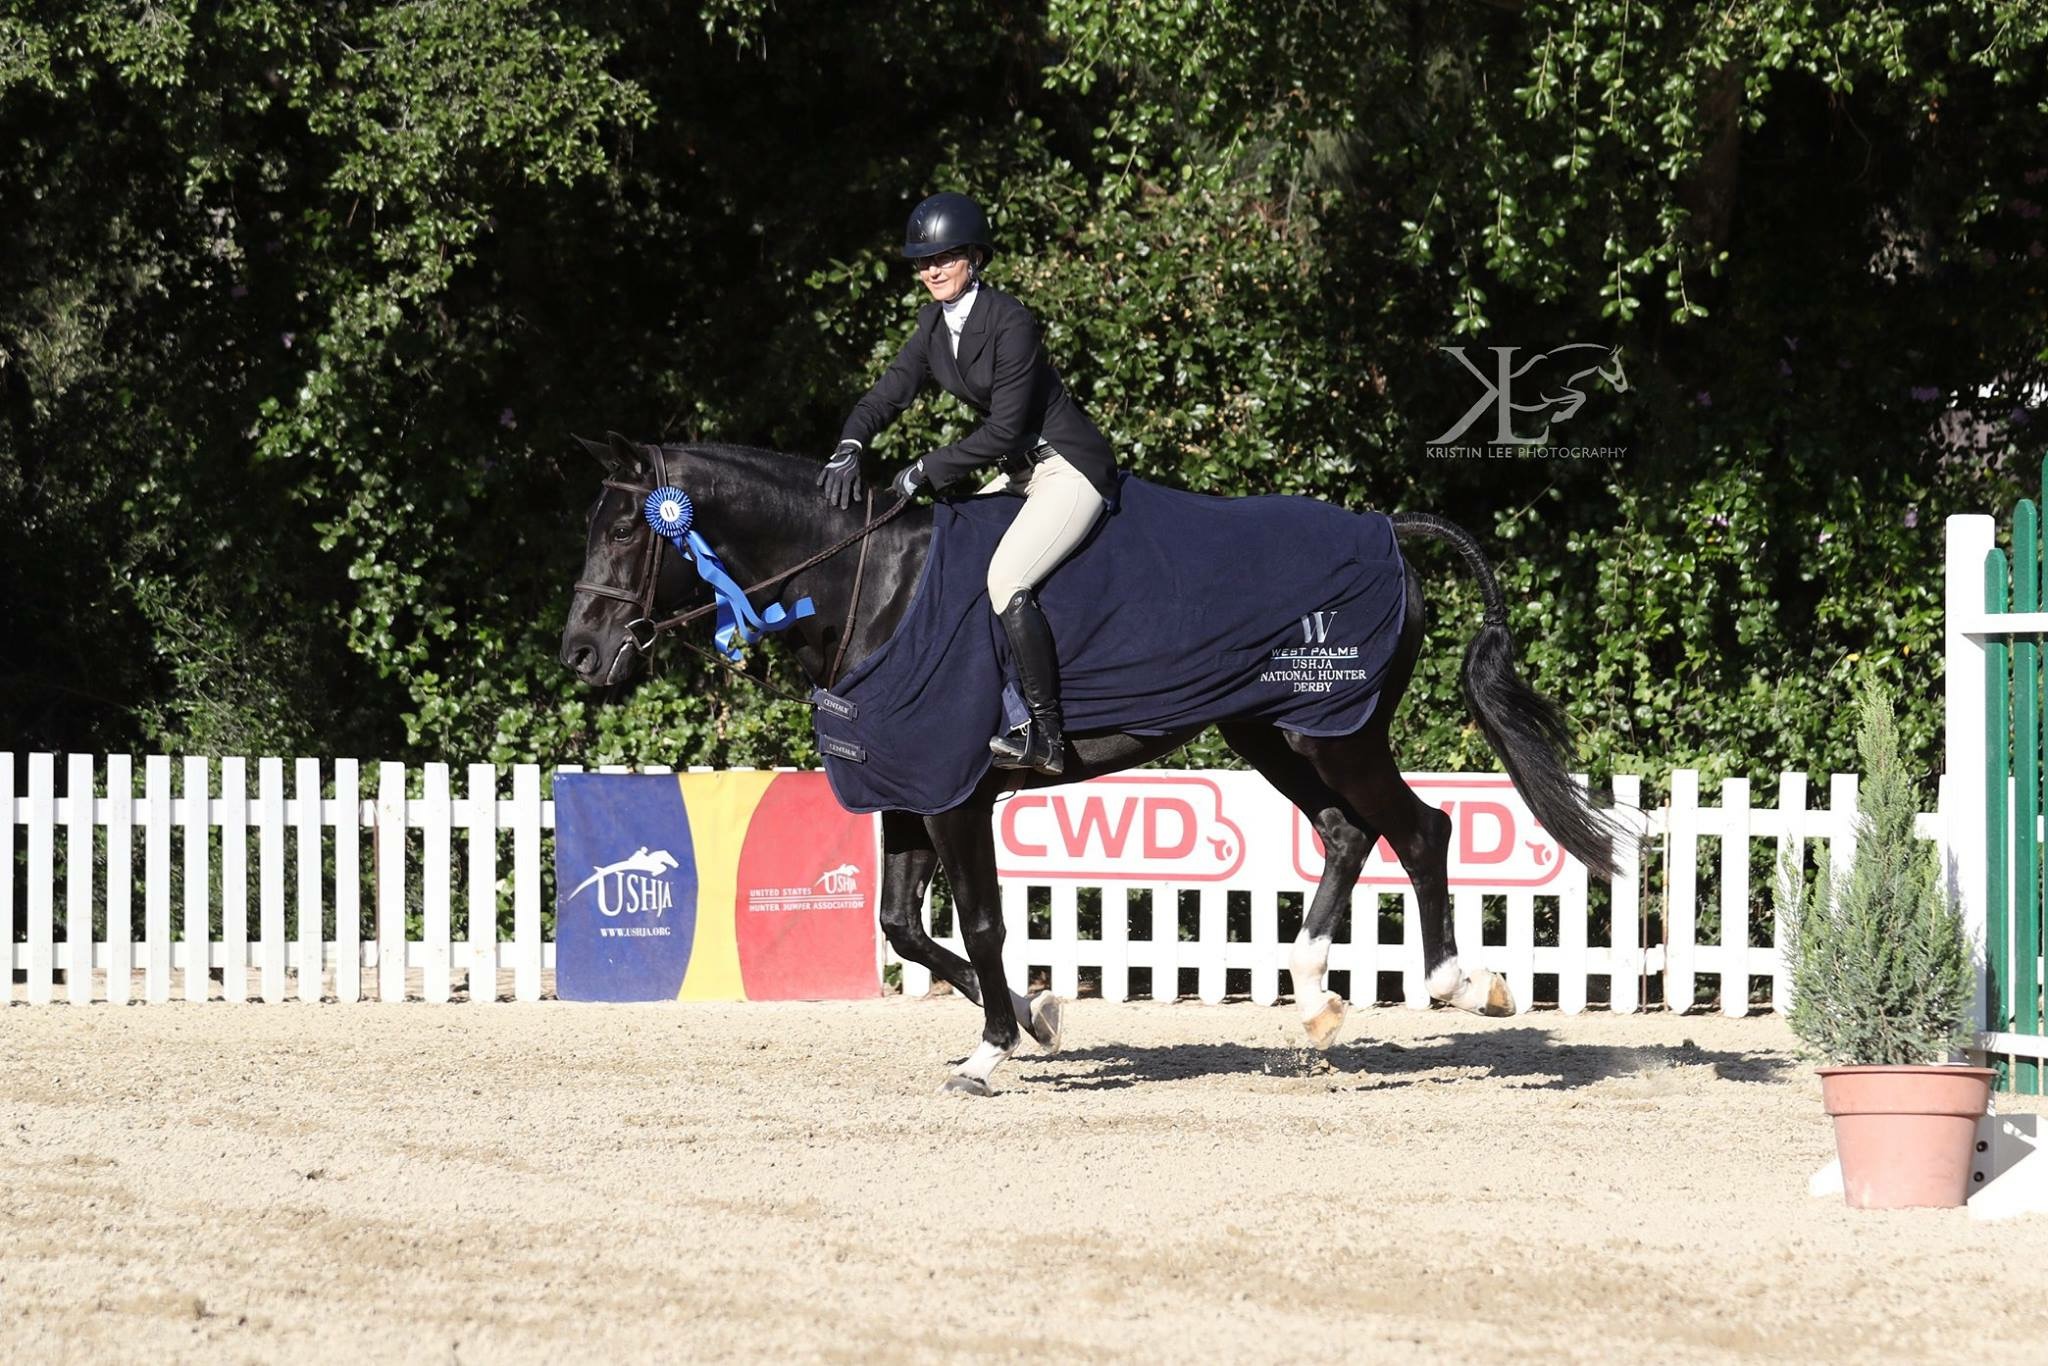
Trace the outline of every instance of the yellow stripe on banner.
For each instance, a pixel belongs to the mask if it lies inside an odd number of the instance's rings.
[[[745,836],[753,815],[776,775],[772,772],[725,772],[678,775],[691,835],[698,880],[695,935],[687,972],[677,999],[685,1001],[732,1001],[745,999],[736,940],[737,873]]]

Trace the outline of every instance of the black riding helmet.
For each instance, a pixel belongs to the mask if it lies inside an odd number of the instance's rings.
[[[925,198],[912,212],[906,226],[903,257],[916,260],[965,246],[979,247],[991,259],[994,253],[986,216],[981,206],[971,197],[956,192],[942,192]]]

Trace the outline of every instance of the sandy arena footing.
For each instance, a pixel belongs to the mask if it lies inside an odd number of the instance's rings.
[[[2035,1287],[2048,1264],[2048,1215],[1985,1226],[1959,1211],[1864,1213],[1806,1195],[1807,1178],[1833,1151],[1815,1080],[1780,1019],[1540,1014],[1501,1021],[1396,1009],[1358,1012],[1330,1055],[1303,1050],[1291,1007],[1078,1003],[1062,1055],[1006,1063],[989,1101],[938,1095],[939,1082],[977,1040],[980,1014],[962,1000],[854,1004],[602,1006],[61,1006],[0,1009],[0,1339],[17,1360],[399,1361],[714,1360],[1655,1360],[1978,1361],[2041,1355],[2048,1327]]]

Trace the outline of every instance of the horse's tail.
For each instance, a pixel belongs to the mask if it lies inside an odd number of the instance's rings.
[[[1587,868],[1610,880],[1614,876],[1615,826],[1590,804],[1583,789],[1571,777],[1565,765],[1574,748],[1568,727],[1556,704],[1527,685],[1518,674],[1504,599],[1492,568],[1476,540],[1460,526],[1429,514],[1401,513],[1390,518],[1399,540],[1423,536],[1448,541],[1464,560],[1482,594],[1483,622],[1466,647],[1461,675],[1463,693],[1491,746],[1504,762],[1513,783],[1544,828]]]

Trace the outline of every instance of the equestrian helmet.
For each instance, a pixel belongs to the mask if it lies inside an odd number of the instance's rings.
[[[927,197],[913,209],[906,227],[903,254],[907,259],[917,260],[961,247],[972,246],[981,248],[987,259],[994,255],[986,214],[974,198],[955,192],[943,192]]]

